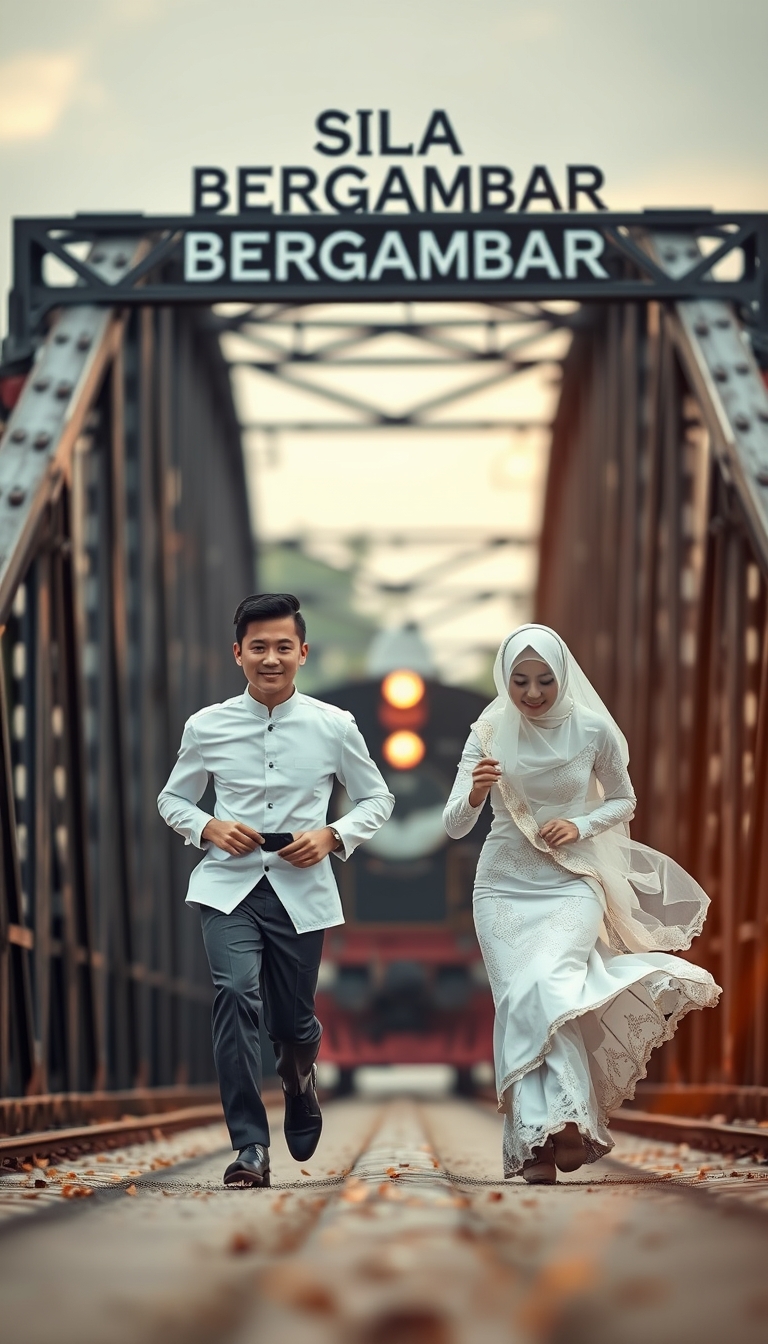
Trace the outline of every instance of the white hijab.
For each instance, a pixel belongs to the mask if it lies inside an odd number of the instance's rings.
[[[512,632],[500,645],[493,672],[498,695],[473,725],[485,753],[498,759],[503,770],[498,789],[508,813],[528,841],[566,870],[589,881],[604,902],[606,941],[620,951],[669,951],[687,948],[702,928],[709,900],[702,888],[677,862],[629,838],[628,824],[614,825],[600,835],[552,850],[539,834],[540,821],[546,813],[547,774],[571,761],[606,730],[614,740],[625,768],[629,759],[627,740],[562,639],[545,625],[527,624]],[[513,668],[532,656],[547,664],[555,677],[558,690],[554,705],[543,714],[530,719],[514,706],[508,690]],[[603,791],[593,773],[586,801],[599,804]],[[563,815],[561,811],[550,809],[550,815]]]
[[[501,643],[494,666],[494,680],[498,696],[479,716],[493,725],[493,754],[500,762],[505,775],[516,779],[565,764],[579,754],[599,730],[600,722],[608,726],[620,745],[623,764],[628,765],[629,755],[626,739],[562,638],[547,626],[527,623],[514,631]],[[530,719],[514,705],[509,692],[510,678],[516,666],[531,658],[544,662],[553,673],[558,687],[555,704],[543,714]]]

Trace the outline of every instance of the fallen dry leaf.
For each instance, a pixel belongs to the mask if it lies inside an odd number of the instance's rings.
[[[362,1203],[367,1199],[368,1193],[367,1187],[361,1182],[357,1181],[348,1185],[342,1192],[341,1198],[347,1202],[358,1203]]]
[[[31,1172],[34,1168],[34,1164],[30,1162],[21,1162],[21,1169],[27,1172]]]
[[[301,1169],[301,1174],[306,1177],[311,1177],[311,1173],[307,1170],[303,1169]]]
[[[97,1155],[96,1160],[99,1163],[106,1163],[110,1160],[106,1156],[99,1154],[101,1155]]]
[[[29,1200],[33,1200],[38,1198],[38,1194],[35,1192],[23,1192],[22,1195],[22,1199]]]
[[[232,1235],[228,1244],[228,1251],[232,1254],[242,1254],[251,1251],[254,1247],[254,1240],[246,1234],[241,1232],[237,1232]]]
[[[491,1191],[488,1196],[488,1200],[491,1202],[497,1202],[502,1200],[503,1196],[502,1192],[498,1191]]]
[[[94,1192],[90,1187],[66,1184],[61,1187],[61,1196],[68,1199],[74,1199],[92,1196]]]
[[[400,1179],[400,1172],[393,1167],[389,1166],[386,1170],[386,1174],[392,1179]]]
[[[44,1170],[49,1166],[50,1159],[46,1157],[35,1157],[35,1164],[39,1169]]]
[[[137,1190],[136,1185],[132,1183],[125,1190],[126,1195],[133,1196],[137,1195]]]

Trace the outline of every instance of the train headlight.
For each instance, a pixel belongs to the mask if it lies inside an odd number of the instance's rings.
[[[424,757],[426,748],[423,739],[415,732],[408,730],[401,730],[391,733],[384,742],[382,749],[384,757],[388,764],[397,770],[411,770],[420,764]]]
[[[413,708],[423,699],[425,692],[425,684],[421,676],[416,672],[405,669],[391,671],[384,679],[381,688],[381,693],[385,701],[394,708],[402,710]]]

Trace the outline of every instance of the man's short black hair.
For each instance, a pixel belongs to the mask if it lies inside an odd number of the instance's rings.
[[[237,644],[241,645],[250,623],[288,616],[293,616],[297,634],[302,644],[306,641],[306,623],[300,612],[300,602],[294,595],[286,593],[266,593],[247,596],[238,606],[234,618]]]

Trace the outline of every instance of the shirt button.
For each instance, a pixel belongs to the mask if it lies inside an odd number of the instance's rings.
[[[267,804],[268,808],[268,809],[272,809],[274,805],[271,802]]]
[[[269,768],[274,768],[274,766],[272,762],[269,762]]]
[[[265,865],[264,867],[264,871],[265,873],[269,872],[269,865]]]
[[[273,724],[269,724],[267,729],[269,732],[273,731],[274,727],[274,725]]]

